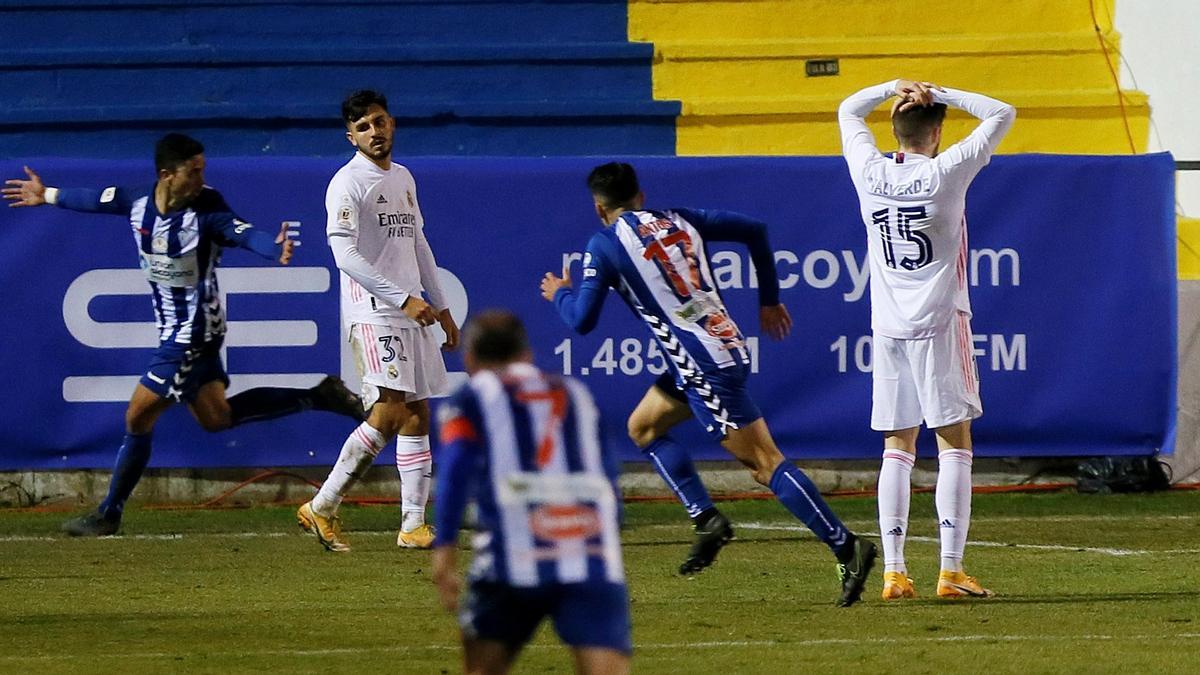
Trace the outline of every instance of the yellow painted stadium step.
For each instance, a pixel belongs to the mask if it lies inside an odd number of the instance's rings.
[[[677,155],[840,155],[840,137],[835,113],[842,96],[835,97],[755,98],[683,101],[683,115],[677,120]],[[1060,92],[988,92],[1018,107],[1018,120],[1000,148],[1003,153],[1037,152],[1079,154],[1129,154],[1131,145],[1124,126],[1126,117],[1137,153],[1147,150],[1150,111],[1146,95],[1140,92],[1123,91],[1125,112],[1123,117],[1115,89]],[[966,135],[978,122],[961,111],[950,111],[945,124],[944,138],[950,143]],[[893,144],[887,112],[881,108],[867,118],[881,148],[889,148]]]
[[[873,38],[705,43],[655,42],[654,95],[659,99],[730,98],[744,96],[801,96],[848,92],[900,76],[931,81],[975,91],[1096,89],[1113,85],[1113,74],[1094,32],[1013,35],[917,36],[902,43],[885,43]],[[837,59],[839,74],[831,76],[808,76],[805,63],[809,60]],[[1111,33],[1107,37],[1114,50],[1120,37]]]
[[[948,35],[999,33],[1023,34],[1044,31],[1091,31],[1093,26],[1092,9],[1102,30],[1112,30],[1113,0],[913,0],[629,0],[629,39],[636,41],[728,41],[732,40],[870,37],[879,41],[903,42],[912,36],[906,25],[935,26],[938,32]]]
[[[1179,280],[1200,280],[1200,218],[1194,218],[1178,217],[1177,250]]]

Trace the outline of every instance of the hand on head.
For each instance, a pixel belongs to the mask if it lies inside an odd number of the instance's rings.
[[[898,113],[919,106],[923,107],[934,104],[932,90],[944,91],[942,87],[931,82],[900,79],[896,85],[896,94],[898,98],[893,104],[891,112],[893,116]]]

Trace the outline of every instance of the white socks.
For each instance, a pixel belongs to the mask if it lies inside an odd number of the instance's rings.
[[[970,522],[972,487],[972,454],[969,450],[950,449],[939,452],[939,471],[935,497],[939,523],[941,550],[941,569],[951,571],[962,571],[962,559]]]
[[[311,503],[313,511],[320,516],[328,518],[334,515],[344,496],[367,471],[382,448],[387,442],[381,433],[363,421],[347,438],[336,462],[328,477]]]
[[[894,572],[907,573],[904,555],[904,548],[910,509],[911,473],[915,459],[911,454],[898,449],[885,449],[878,482],[878,502],[879,524],[884,555],[885,572]]]
[[[401,483],[402,532],[410,532],[425,523],[425,510],[432,484],[432,459],[428,436],[411,436],[399,435],[396,442],[396,463]]]

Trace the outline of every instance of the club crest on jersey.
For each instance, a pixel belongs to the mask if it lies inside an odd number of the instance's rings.
[[[168,241],[166,237],[162,236],[158,236],[153,239],[151,243],[151,248],[154,253],[165,253],[168,249]]]
[[[407,201],[410,208],[415,208],[415,199],[413,194],[410,190],[407,193]]]
[[[727,342],[731,342],[740,343],[737,326],[729,316],[723,310],[719,312],[709,315],[705,324],[705,328],[708,334],[721,340]]]

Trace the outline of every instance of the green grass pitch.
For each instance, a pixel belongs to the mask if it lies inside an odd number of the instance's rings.
[[[885,672],[930,673],[1198,672],[1200,638],[1200,491],[1099,497],[1064,494],[976,495],[966,569],[1000,595],[992,600],[945,602],[933,598],[937,572],[936,524],[930,495],[914,496],[908,558],[919,596],[915,601],[883,603],[877,573],[862,603],[848,610],[833,607],[837,586],[831,555],[773,501],[726,502],[721,506],[734,521],[737,537],[713,568],[690,580],[673,575],[690,539],[688,522],[675,504],[630,504],[624,541],[631,596],[636,673],[718,673]],[[428,554],[395,547],[396,507],[345,507],[342,513],[355,551],[345,555],[328,554],[295,527],[292,508],[198,511],[130,510],[121,538],[69,541],[56,533],[64,514],[0,511],[0,673],[121,672],[441,673],[461,671],[454,621],[439,609],[428,576]],[[568,657],[546,625],[517,662],[516,672],[571,672]],[[855,530],[876,533],[873,499],[832,499],[833,506]]]

